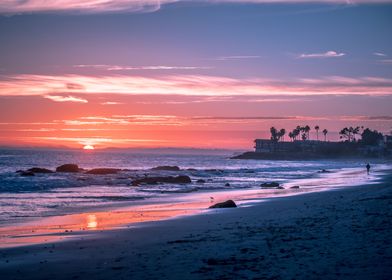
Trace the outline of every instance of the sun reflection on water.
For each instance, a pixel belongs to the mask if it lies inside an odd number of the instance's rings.
[[[96,215],[92,214],[88,215],[87,216],[87,228],[92,229],[96,229],[98,225],[97,219]]]

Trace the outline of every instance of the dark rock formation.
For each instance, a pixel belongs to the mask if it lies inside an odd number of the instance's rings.
[[[206,183],[206,181],[202,179],[199,179],[195,182],[198,183]]]
[[[73,164],[65,164],[63,165],[62,165],[56,168],[56,172],[67,172],[72,173],[79,172],[80,170],[78,166],[79,165]]]
[[[227,201],[219,203],[217,203],[209,207],[210,208],[232,208],[237,207],[237,206],[233,200],[227,200]]]
[[[159,171],[180,171],[180,168],[177,166],[157,166],[159,167],[155,167],[150,170]]]
[[[20,173],[21,176],[35,176],[35,174],[33,172],[29,171],[22,171],[17,173]]]
[[[299,189],[301,187],[299,186],[294,186],[290,187],[290,189]]]
[[[53,171],[45,168],[33,167],[35,168],[31,168],[27,170],[27,172],[40,173],[54,173]]]
[[[197,171],[197,169],[193,168],[189,168],[186,170],[191,171]]]
[[[262,183],[260,186],[260,187],[265,188],[277,188],[281,185],[277,182],[270,182],[266,183]]]
[[[137,186],[141,184],[150,184],[167,183],[180,184],[184,184],[191,183],[191,180],[189,176],[178,176],[174,177],[172,176],[168,176],[166,177],[149,177],[133,180],[131,184],[134,186]]]
[[[226,187],[230,187],[230,183],[226,183],[225,186]]]
[[[207,169],[204,171],[208,172],[217,173],[223,173],[224,171],[225,170],[215,169]]]
[[[322,171],[318,171],[318,173],[331,173],[331,171],[324,169],[320,170]]]
[[[115,174],[122,170],[119,169],[109,168],[99,168],[95,169],[92,169],[86,172],[86,174],[93,174],[100,175]]]

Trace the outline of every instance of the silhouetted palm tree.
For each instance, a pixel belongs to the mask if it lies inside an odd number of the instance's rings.
[[[314,128],[316,131],[316,136],[317,142],[319,140],[318,136],[318,132],[320,128],[317,124]]]
[[[293,140],[294,142],[295,137],[293,132],[289,132],[289,134],[288,135],[292,142]]]
[[[304,131],[307,135],[307,139],[310,140],[310,134],[309,134],[311,129],[309,125],[307,125],[304,127]]]
[[[270,130],[271,136],[271,140],[274,142],[278,142],[279,140],[279,135],[277,134],[279,134],[276,128],[275,127],[271,127]]]
[[[296,140],[299,140],[298,136],[300,136],[302,129],[302,127],[298,126],[294,129]]]
[[[282,128],[279,133],[279,138],[282,138],[282,141],[284,141],[284,135],[286,134],[286,130],[283,128]]]
[[[321,132],[324,134],[324,141],[327,141],[327,135],[328,131],[329,130],[325,129]]]
[[[341,139],[346,138],[348,142],[355,142],[356,140],[355,135],[359,134],[360,130],[360,127],[358,126],[356,127],[346,127],[342,129],[339,133],[341,135],[340,137]]]

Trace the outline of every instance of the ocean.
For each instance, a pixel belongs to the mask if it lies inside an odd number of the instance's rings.
[[[99,151],[3,149],[0,153],[0,226],[12,225],[39,218],[80,212],[109,207],[147,203],[151,200],[165,199],[170,201],[170,198],[183,193],[238,190],[251,190],[260,189],[260,183],[275,181],[281,183],[285,190],[274,190],[273,195],[278,196],[280,191],[284,191],[285,195],[298,194],[298,190],[290,188],[299,185],[302,192],[307,191],[318,191],[368,183],[377,182],[378,178],[376,170],[381,171],[388,168],[389,163],[380,161],[371,163],[372,171],[370,175],[366,174],[365,166],[368,161],[358,160],[279,161],[247,160],[239,160],[229,159],[234,154],[229,151],[205,151],[188,153],[184,152],[178,153],[174,150],[167,152],[139,152],[132,150]],[[15,171],[38,167],[53,169],[65,163],[74,163],[83,169],[101,168],[102,167],[124,169],[117,174],[99,175],[80,173],[54,173],[23,177]],[[176,176],[185,175],[190,176],[192,184],[164,184],[131,186],[132,179],[148,176]],[[181,171],[152,171],[151,168],[164,165],[179,166]],[[271,190],[265,190],[265,197],[271,196]],[[206,183],[197,183],[200,178]]]

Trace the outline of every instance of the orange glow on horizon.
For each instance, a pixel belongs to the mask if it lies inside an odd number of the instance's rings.
[[[82,148],[85,150],[94,150],[95,149],[94,146],[90,145],[86,145]]]

